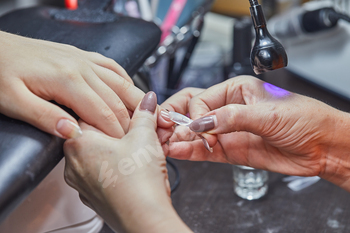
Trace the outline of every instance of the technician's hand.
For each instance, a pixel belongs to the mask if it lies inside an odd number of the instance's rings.
[[[132,81],[123,68],[113,61],[99,54],[80,50],[72,46],[22,37],[0,31],[0,112],[10,117],[28,122],[42,130],[63,138],[73,138],[80,135],[81,131],[75,119],[62,109],[48,101],[53,100],[72,109],[76,113],[85,121],[111,136],[122,136],[128,130],[130,119],[128,110],[133,111],[144,95],[144,93],[133,85]]]
[[[149,92],[144,98],[132,117],[129,132],[121,139],[112,138],[100,132],[85,123],[80,123],[83,130],[83,136],[77,139],[66,140],[64,147],[66,159],[65,178],[68,184],[78,191],[83,202],[97,212],[115,231],[120,232],[120,224],[128,232],[190,232],[175,212],[171,204],[169,183],[167,177],[167,173],[165,157],[156,133],[158,109],[154,92]]]
[[[213,154],[206,151],[199,140],[194,140],[193,134],[183,128],[175,129],[175,133],[171,136],[169,145],[163,144],[164,148],[168,151],[168,155],[175,158],[194,160],[206,160],[239,164],[291,175],[310,176],[318,175],[333,182],[350,191],[349,177],[350,173],[350,148],[349,144],[350,136],[349,132],[350,118],[349,114],[337,110],[317,100],[289,92],[249,76],[240,76],[212,87],[191,98],[183,98],[183,94],[175,95],[161,106],[170,110],[174,109],[183,113],[189,111],[192,119],[198,119],[191,124],[191,129],[200,132],[205,132],[210,135],[209,140],[211,145],[215,145]],[[163,143],[169,138],[171,129],[163,128],[158,130]]]

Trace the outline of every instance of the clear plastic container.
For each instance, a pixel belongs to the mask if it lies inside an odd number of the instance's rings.
[[[233,170],[234,192],[240,197],[244,199],[250,200],[254,200],[258,199],[262,197],[267,193],[268,189],[268,171],[260,170],[245,166],[233,165]]]

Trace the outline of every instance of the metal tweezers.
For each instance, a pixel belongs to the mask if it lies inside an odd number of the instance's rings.
[[[170,120],[179,125],[180,125],[184,126],[189,127],[189,126],[193,121],[193,120],[184,115],[181,114],[176,112],[170,111],[168,112],[170,119]],[[196,134],[197,136],[201,138],[205,147],[208,151],[212,153],[213,152],[213,148],[211,148],[207,140],[201,135],[197,133]]]

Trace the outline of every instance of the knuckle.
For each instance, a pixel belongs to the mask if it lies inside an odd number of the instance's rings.
[[[111,66],[117,66],[117,64],[113,59],[106,57],[104,57],[105,61],[105,63],[106,63]]]
[[[65,77],[69,79],[70,83],[71,81],[76,82],[82,80],[82,76],[81,75],[78,71],[77,69],[72,66],[68,66],[64,68],[63,69],[63,74],[65,74]]]
[[[39,123],[43,123],[48,121],[48,119],[53,119],[54,114],[55,116],[55,112],[54,108],[50,107],[51,108],[41,108],[40,111],[35,111],[32,119]]]
[[[189,103],[190,107],[191,105],[195,105],[196,102],[197,104],[200,100],[201,102],[201,100],[200,96],[195,96],[191,99],[190,99]]]
[[[181,90],[177,93],[175,94],[182,95],[187,95],[187,94],[192,92],[195,88],[189,87],[187,87]]]
[[[78,48],[72,45],[68,44],[64,44],[64,45],[67,49],[74,50],[74,51],[78,50]]]
[[[128,112],[126,108],[122,102],[120,103],[118,103],[116,108],[116,112],[115,110],[118,119],[130,119],[129,113]]]
[[[191,87],[187,87],[189,88],[185,88],[187,89],[186,92],[188,94],[196,93],[204,90],[200,88]]]
[[[89,52],[95,59],[102,60],[107,58],[101,54],[97,52]]]
[[[280,113],[277,109],[275,105],[271,105],[266,108],[268,110],[266,114],[267,114],[263,121],[262,121],[260,125],[260,129],[263,133],[264,134],[269,134],[274,132],[280,121]]]
[[[66,156],[71,156],[76,152],[77,144],[78,139],[69,139],[68,141],[67,139],[63,146],[63,149]]]
[[[242,111],[240,109],[230,105],[229,105],[225,107],[225,111],[224,114],[223,119],[225,119],[227,123],[226,124],[231,126],[240,125],[235,123],[237,123],[237,119],[243,119],[240,116],[242,115]],[[240,130],[238,127],[236,130]]]
[[[112,122],[113,123],[117,121],[117,118],[113,111],[107,106],[101,109],[101,112],[102,118],[109,122]]]
[[[134,125],[136,121],[137,123],[138,132],[145,132],[142,130],[146,130],[147,132],[151,130],[153,132],[155,132],[156,126],[157,126],[155,121],[152,119],[148,117],[140,116],[135,116],[133,117]],[[145,135],[147,135],[146,133]]]
[[[66,161],[66,164],[64,172],[64,179],[65,181],[70,187],[75,188],[75,182],[72,180],[74,180],[72,172],[70,167],[67,163]]]
[[[131,83],[127,80],[123,78],[122,79],[122,88],[123,92],[126,92],[127,91],[133,86],[132,83]]]

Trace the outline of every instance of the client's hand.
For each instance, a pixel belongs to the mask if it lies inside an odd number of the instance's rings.
[[[128,109],[132,112],[145,94],[134,86],[130,78],[121,66],[112,60],[96,53],[83,51],[72,46],[45,41],[27,38],[2,32],[0,32],[0,113],[16,119],[25,121],[47,132],[63,138],[70,138],[78,136],[81,132],[75,119],[62,109],[48,101],[53,100],[72,109],[76,113],[86,122],[96,127],[111,136],[122,136],[128,129],[130,120]]]
[[[291,175],[310,176],[318,175],[335,183],[350,191],[349,177],[350,173],[350,147],[349,143],[350,137],[350,118],[349,114],[342,112],[314,99],[289,92],[249,76],[243,76],[234,78],[203,91],[196,90],[194,98],[186,98],[182,96],[190,96],[186,90],[163,103],[162,107],[180,112],[184,114],[189,111],[192,119],[197,119],[189,126],[193,130],[199,132],[206,132],[205,136],[211,145],[215,145],[213,154],[206,151],[199,140],[194,140],[193,134],[183,128],[175,129],[175,134],[171,134],[171,128],[158,129],[162,144],[171,136],[169,145],[163,144],[164,148],[168,151],[168,155],[175,158],[194,160],[206,160],[239,164]]]
[[[68,184],[78,191],[83,202],[98,213],[113,229],[119,231],[120,225],[128,232],[190,232],[178,216],[172,206],[170,196],[170,188],[167,176],[166,161],[155,130],[157,126],[157,108],[156,97],[153,92],[149,92],[142,101],[139,107],[134,113],[130,125],[130,130],[122,139],[113,138],[106,135],[85,123],[80,123],[84,133],[81,138],[67,140],[64,146],[66,159],[65,178]]]

